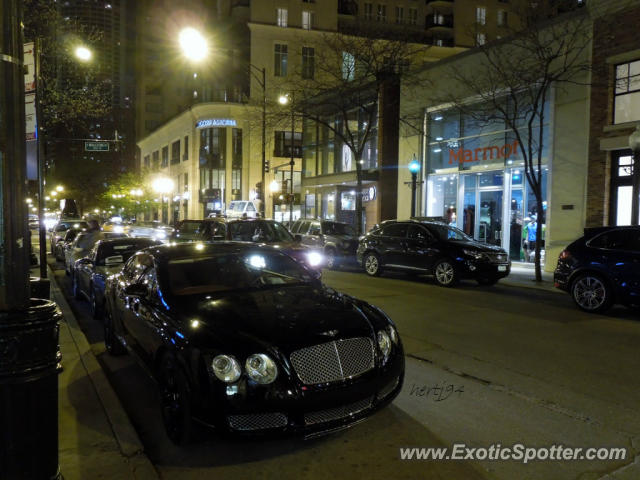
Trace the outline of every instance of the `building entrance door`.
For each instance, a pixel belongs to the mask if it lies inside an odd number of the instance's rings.
[[[477,239],[482,242],[500,246],[502,243],[502,233],[503,229],[502,225],[503,199],[503,190],[495,190],[493,191],[479,191],[479,207],[476,211],[477,216],[476,221],[478,229],[478,234]]]

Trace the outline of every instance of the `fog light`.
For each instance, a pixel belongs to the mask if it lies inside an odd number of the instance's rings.
[[[476,270],[476,266],[472,264],[469,265],[469,269],[470,271],[474,271]]]

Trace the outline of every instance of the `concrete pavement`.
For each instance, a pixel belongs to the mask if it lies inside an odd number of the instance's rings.
[[[90,347],[57,283],[49,269],[51,281],[51,297],[62,310],[63,318],[60,327],[60,347],[62,354],[63,371],[59,376],[59,460],[61,472],[65,480],[108,479],[125,479],[148,480],[160,478],[155,469],[144,453],[142,444],[138,437]]]

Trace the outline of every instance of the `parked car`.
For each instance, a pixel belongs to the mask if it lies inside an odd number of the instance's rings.
[[[29,214],[28,217],[28,228],[34,230],[40,229],[39,228],[39,219],[38,215],[34,214]]]
[[[79,219],[62,219],[52,226],[50,237],[50,250],[52,254],[55,254],[55,247],[58,241],[59,241],[63,238],[66,231],[70,228],[82,229],[86,229],[89,227],[87,222],[83,220]]]
[[[416,273],[432,274],[438,285],[446,287],[454,286],[461,278],[472,278],[485,285],[491,285],[510,274],[511,263],[507,252],[499,247],[476,241],[458,229],[439,222],[408,220],[404,221],[390,220],[381,223],[361,238],[357,252],[358,263],[362,265],[366,273],[372,276],[378,275],[387,269]]]
[[[109,232],[87,232],[85,231],[78,234],[71,244],[66,247],[64,252],[65,262],[65,271],[67,275],[71,275],[74,270],[74,265],[77,260],[86,256],[98,240],[127,237],[127,235],[123,233]]]
[[[118,272],[126,261],[136,252],[144,248],[161,245],[162,242],[149,238],[111,238],[97,241],[86,257],[76,260],[74,264],[74,272],[72,276],[72,288],[73,296],[77,299],[86,298],[90,303],[93,316],[97,319],[101,319],[104,311],[104,298],[105,281],[108,276]]]
[[[170,237],[171,242],[185,242],[202,241],[225,240],[224,224],[225,217],[214,217],[201,220],[190,219],[186,219],[178,222]]]
[[[152,221],[146,222],[136,222],[129,225],[127,231],[130,237],[136,238],[141,237],[146,237],[165,242],[169,240],[173,232],[173,228],[158,221]]]
[[[56,244],[54,250],[54,256],[57,261],[64,261],[65,257],[64,253],[67,246],[71,244],[77,235],[83,230],[76,228],[71,228],[66,231],[64,235]]]
[[[311,268],[319,270],[324,266],[324,257],[321,249],[303,245],[301,236],[294,237],[282,224],[273,220],[261,219],[208,218],[203,220],[185,220],[179,223],[172,239],[178,242],[191,241],[209,242],[218,241],[239,241],[259,243],[270,245],[288,254]]]
[[[356,253],[358,245],[358,237],[353,227],[346,223],[326,220],[304,219],[299,219],[294,222],[290,230],[292,234],[301,236],[303,244],[318,248],[324,252],[325,264],[327,268],[336,268],[343,264],[350,263],[356,263]]]
[[[572,243],[561,252],[554,275],[554,286],[570,293],[577,306],[586,312],[603,312],[616,303],[632,306],[640,304],[640,227],[602,227],[585,229],[584,236]]]
[[[105,232],[126,233],[126,226],[123,222],[119,221],[113,221],[109,220],[104,222],[101,226],[101,230]]]
[[[120,354],[128,351],[138,357],[158,381],[164,426],[170,439],[177,444],[188,441],[193,418],[227,432],[239,434],[298,434],[314,436],[349,427],[388,405],[401,390],[404,374],[403,347],[393,322],[379,308],[324,286],[311,271],[281,252],[267,246],[236,242],[169,244],[137,252],[125,265],[121,272],[107,279],[104,330],[105,346],[110,354]]]

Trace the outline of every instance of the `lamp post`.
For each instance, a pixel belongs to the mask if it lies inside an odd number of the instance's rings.
[[[161,195],[161,219],[162,223],[166,224],[169,220],[165,220],[164,201],[165,194],[173,192],[175,186],[173,180],[167,177],[161,177],[158,177],[153,181],[152,186],[153,191]],[[169,202],[167,199],[167,208],[169,208]],[[167,212],[167,218],[168,216],[168,210]]]
[[[293,216],[294,194],[294,190],[293,181],[295,161],[294,148],[295,115],[292,94],[282,95],[279,98],[279,102],[283,105],[290,104],[291,106],[291,158],[289,163],[290,167],[290,199],[289,206],[290,210],[289,221],[289,228],[293,223]]]
[[[420,164],[414,155],[413,159],[411,161],[408,166],[410,172],[412,177],[411,184],[411,218],[415,217],[416,199],[417,175],[420,170]]]
[[[632,183],[632,194],[631,225],[639,225],[640,209],[640,124],[637,124],[636,128],[629,137],[629,146],[632,150],[633,156]]]

